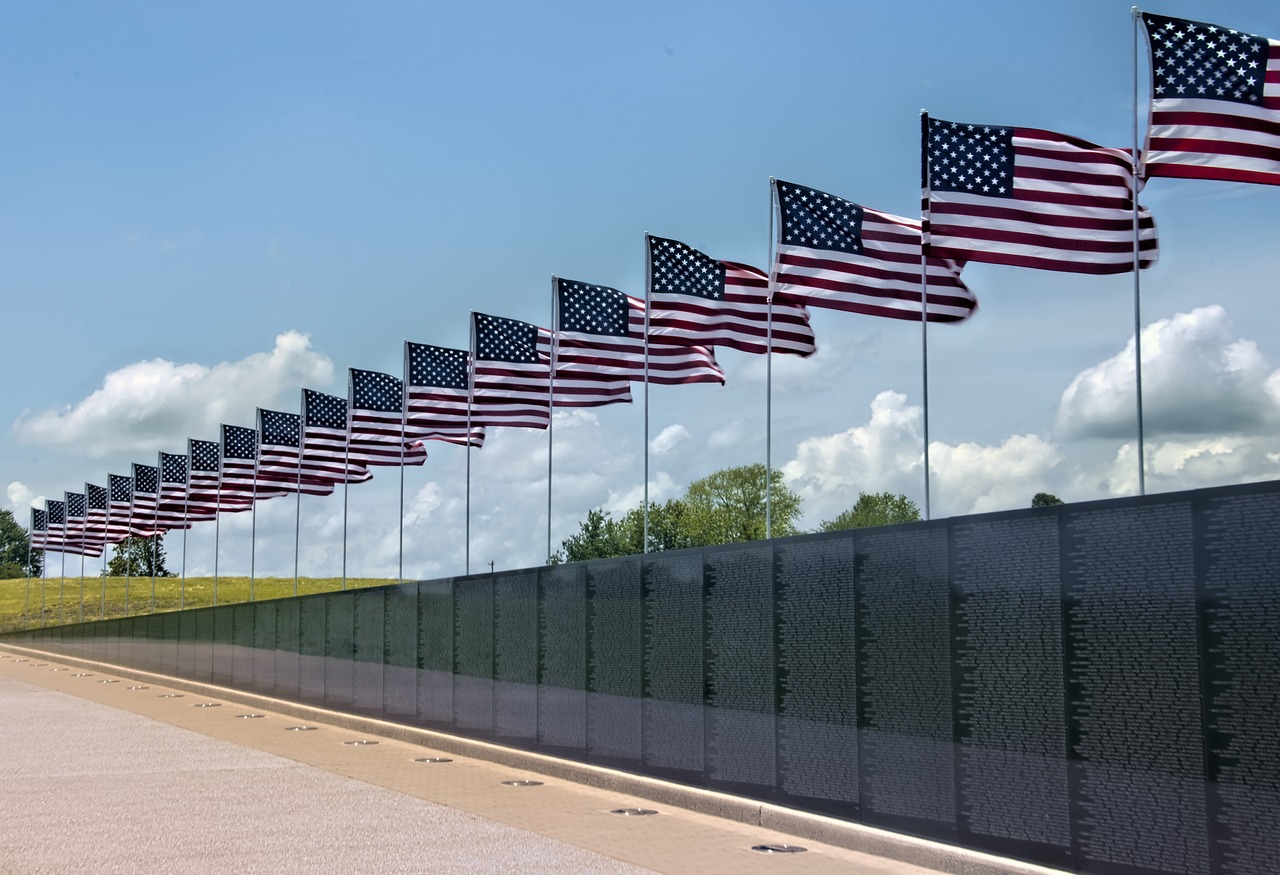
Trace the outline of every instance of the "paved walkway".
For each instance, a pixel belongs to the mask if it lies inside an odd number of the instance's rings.
[[[942,870],[967,873],[1047,871],[929,845],[885,837],[898,861],[773,829],[703,813],[716,806],[715,794],[671,787],[667,798],[680,801],[693,791],[703,812],[664,803],[659,785],[643,797],[560,777],[554,768],[521,768],[547,759],[524,753],[491,761],[490,746],[166,678],[58,659],[0,644],[0,872],[515,872],[841,873],[845,875],[921,875]],[[805,853],[763,854],[751,849],[762,844],[805,846]],[[658,809],[654,816],[621,816],[614,809]],[[849,828],[813,817],[817,830]],[[913,854],[938,869],[901,862]],[[534,786],[506,786],[512,780],[542,781]],[[744,803],[725,798],[726,812]]]

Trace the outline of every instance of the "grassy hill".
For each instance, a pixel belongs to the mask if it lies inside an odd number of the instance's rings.
[[[157,578],[153,578],[87,577],[76,577],[24,578],[0,580],[0,633],[41,626],[42,588],[44,625],[48,626],[132,615],[214,605],[214,579],[210,577],[187,578],[184,584],[180,578]],[[250,581],[248,577],[222,577],[217,580],[217,601],[219,605],[250,601]],[[294,578],[256,578],[252,587],[252,601],[294,596]],[[301,595],[339,590],[343,587],[341,578],[300,578],[297,584],[297,593]],[[384,579],[347,578],[347,589],[390,585],[397,581]]]

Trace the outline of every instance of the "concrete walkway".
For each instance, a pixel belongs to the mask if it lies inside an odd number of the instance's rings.
[[[549,872],[843,873],[849,875],[924,875],[929,872],[1031,873],[1045,870],[792,813],[793,832],[765,827],[760,804],[620,775],[612,782],[604,771],[375,721],[200,685],[0,646],[0,872]],[[804,845],[804,853],[759,853],[753,845]],[[860,847],[890,851],[897,860],[849,849],[851,829]],[[616,809],[657,809],[652,817],[611,814]],[[743,804],[756,809],[755,824],[741,822]],[[738,821],[705,813],[720,806]],[[617,790],[611,783],[645,791],[642,796]],[[510,786],[505,781],[541,781],[537,786]],[[826,829],[836,842],[813,840]],[[603,774],[583,782],[584,769]]]

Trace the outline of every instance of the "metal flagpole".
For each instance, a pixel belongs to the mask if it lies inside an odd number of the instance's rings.
[[[1133,24],[1133,168],[1132,187],[1133,266],[1134,322],[1134,353],[1137,429],[1138,479],[1139,495],[1145,495],[1145,445],[1142,382],[1140,280],[1140,238],[1138,194],[1138,179],[1140,150],[1138,118],[1139,93],[1138,88],[1138,23],[1141,12],[1136,6],[1131,9]]]
[[[652,279],[651,272],[651,237],[646,231],[645,238],[645,292],[644,341],[644,474],[642,553],[647,554],[649,543],[649,436],[650,426],[649,407],[650,393],[649,368],[651,290]]]
[[[766,475],[765,493],[766,539],[772,539],[771,460],[771,430],[772,418],[771,414],[772,388],[772,317],[773,289],[771,284],[767,290],[766,355]],[[771,177],[769,185],[770,195],[769,218],[769,239],[771,248],[774,235],[773,183]]]
[[[48,566],[47,559],[47,549],[42,551],[41,588],[41,606],[40,627],[44,629],[45,623],[45,592]],[[46,541],[47,539],[47,527],[46,529]]]
[[[407,342],[402,345],[405,351],[405,356],[402,385],[401,410],[402,418],[400,436],[400,460],[398,529],[399,535],[398,582],[403,584],[404,521],[405,460],[406,456],[407,403],[408,367]]]
[[[301,403],[302,414],[299,419],[299,425],[295,517],[295,546],[294,579],[293,594],[295,598],[298,594],[299,574],[300,513],[301,483],[302,459],[305,446],[306,414],[305,389],[303,393]]]
[[[559,316],[556,290],[557,286],[557,278],[554,274],[551,279],[552,291],[552,320],[551,357],[549,379],[548,459],[547,498],[547,542],[546,555],[548,565],[552,554],[552,486],[554,399],[554,385],[558,354]]]
[[[191,471],[190,438],[189,441],[187,458],[185,462],[186,469],[184,473],[183,530],[180,591],[180,610],[185,609],[185,567],[187,559],[187,534],[190,526],[189,511],[189,499]]]
[[[28,534],[27,545],[26,580],[26,586],[23,615],[23,629],[30,629],[30,619],[29,614],[31,590],[31,566],[33,550],[33,543],[35,535],[34,514],[34,508],[32,508],[32,524]]]
[[[108,525],[110,517],[110,500],[108,491],[107,494],[106,510],[104,515],[103,532],[104,544],[101,556],[102,562],[102,568],[100,576],[102,581],[100,614],[98,619],[105,619],[106,589],[108,567],[107,554],[107,545]],[[108,490],[110,482],[108,478]]]
[[[928,368],[928,297],[927,253],[929,246],[929,215],[930,187],[927,150],[928,134],[928,111],[921,109],[921,171],[922,197],[921,296],[922,311],[921,316],[923,428],[924,494],[925,520],[931,519],[929,441]]]
[[[125,568],[126,572],[124,610],[125,615],[129,616],[129,592],[131,579],[132,549],[133,534],[132,529],[134,494],[136,490],[136,481],[131,477],[130,482],[130,509],[126,527],[125,552]]]
[[[65,590],[65,552],[60,550],[60,568],[59,593],[59,625],[63,625],[65,621],[64,612]],[[65,509],[64,511],[64,538],[65,536]]]
[[[80,576],[79,611],[78,622],[83,622],[84,618],[85,567],[85,552],[87,548],[87,539],[86,535],[87,527],[87,494],[86,496],[86,525],[81,529],[80,554]]]
[[[348,373],[348,391],[346,413],[346,437],[344,455],[344,486],[343,519],[342,584],[342,591],[347,589],[347,552],[348,530],[350,451],[352,432],[352,402],[353,388],[350,367]]]
[[[159,545],[160,533],[158,532],[151,537],[152,547],[151,578],[150,614],[155,612],[155,594],[156,571],[158,563]],[[159,484],[157,481],[157,506],[159,497]]]
[[[158,565],[159,545],[159,540],[161,536],[161,531],[158,518],[162,477],[162,470],[158,464],[156,471],[155,496],[155,503],[153,509],[153,519],[156,531],[150,538],[152,551],[151,562],[151,588],[149,613],[155,613],[156,582],[156,570]]]
[[[404,378],[401,382],[401,441],[401,499],[401,507],[397,516],[399,520],[399,563],[396,568],[397,583],[404,583],[404,450],[406,450],[404,435],[408,418],[408,349],[407,344],[404,348]]]
[[[466,463],[465,519],[464,540],[464,573],[469,575],[470,559],[471,484],[471,467],[472,445],[471,434],[472,410],[474,402],[475,363],[476,357],[475,311],[470,312],[470,346],[468,366],[468,389]]]
[[[350,434],[348,430],[347,438],[348,444],[345,451],[344,471],[343,510],[343,541],[342,564],[342,579],[341,590],[347,590],[347,548],[348,526],[349,491],[350,482],[349,477]]]
[[[258,479],[258,462],[260,438],[262,428],[261,417],[261,410],[259,407],[257,429],[254,435],[253,446],[254,457],[253,474],[251,485],[251,558],[250,581],[250,602],[255,601],[256,543],[256,514],[257,498],[256,491]]]
[[[220,439],[218,451],[218,473],[217,484],[215,488],[215,541],[213,594],[212,605],[217,606],[217,600],[219,577],[219,556],[222,483],[222,444]]]

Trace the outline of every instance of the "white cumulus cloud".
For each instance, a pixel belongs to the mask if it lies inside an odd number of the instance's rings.
[[[1274,430],[1280,422],[1280,371],[1273,371],[1253,340],[1235,337],[1225,308],[1213,304],[1150,323],[1141,333],[1144,423],[1148,435],[1195,436],[1263,434]],[[1067,438],[1132,438],[1136,428],[1136,389],[1133,339],[1122,352],[1077,374],[1060,398],[1057,416],[1057,432]]]
[[[212,366],[155,359],[131,364],[107,374],[101,387],[74,405],[21,416],[13,426],[16,437],[23,442],[76,447],[97,458],[128,451],[156,451],[166,445],[185,444],[186,437],[213,437],[218,424],[228,420],[251,426],[256,406],[296,409],[299,390],[305,385],[326,384],[334,377],[332,360],[311,348],[309,337],[293,330],[277,335],[272,350]]]
[[[1062,459],[1062,455],[1054,445],[1035,435],[1011,435],[996,447],[964,442],[954,446],[939,442],[931,442],[930,466],[933,473],[933,496],[948,513],[980,513],[1026,506],[1035,492],[1044,491],[1046,482]]]
[[[805,525],[812,527],[854,505],[859,492],[889,492],[905,494],[923,507],[923,481],[922,408],[907,404],[906,395],[884,390],[872,400],[868,422],[839,433],[806,439],[799,444],[795,458],[782,467],[784,476],[805,500]],[[1062,459],[1056,446],[1035,435],[1013,435],[996,445],[930,443],[931,490],[934,517],[1026,506],[1034,492],[1045,490],[1046,479]]]
[[[673,424],[665,428],[655,437],[650,442],[650,451],[655,454],[662,454],[668,452],[689,439],[692,435],[687,428],[680,424]]]
[[[1221,436],[1208,438],[1147,443],[1145,471],[1147,492],[1156,493],[1280,478],[1280,440],[1273,436]],[[1102,492],[1113,497],[1138,493],[1137,443],[1129,442],[1119,448],[1110,464],[1103,471]],[[1096,484],[1082,483],[1083,488],[1092,488]]]
[[[6,490],[9,507],[19,524],[25,526],[29,524],[29,508],[38,504],[43,505],[43,498],[34,495],[26,485],[18,481],[9,483]]]

